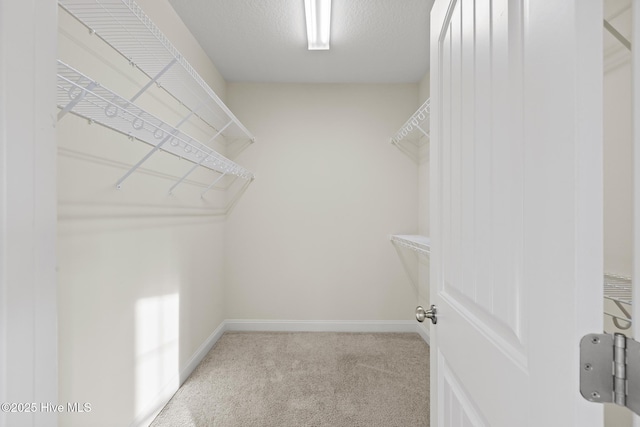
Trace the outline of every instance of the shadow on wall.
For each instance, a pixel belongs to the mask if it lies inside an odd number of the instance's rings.
[[[404,270],[408,278],[417,302],[420,304],[426,304],[429,300],[429,260],[427,256],[419,255],[410,249],[392,243],[395,248]]]
[[[161,161],[152,168],[138,168],[132,183],[126,183],[133,188],[115,189],[116,180],[131,168],[135,158],[131,158],[129,163],[92,154],[86,151],[65,147],[58,147],[60,169],[64,171],[60,177],[62,187],[78,187],[77,176],[84,176],[92,185],[84,190],[82,200],[59,199],[59,220],[114,218],[126,218],[159,216],[224,216],[229,214],[253,181],[241,179],[234,176],[205,171],[198,174],[193,174],[195,179],[184,179],[189,173],[191,169],[190,165],[184,165],[164,153],[159,153],[158,157]],[[109,139],[110,144],[123,143],[122,138],[110,134],[92,133],[90,140],[98,138]],[[185,191],[173,193],[168,192],[178,183],[186,183]],[[165,161],[172,166],[174,173],[160,172]],[[71,174],[66,172],[79,168],[89,172],[85,174],[77,173]],[[144,197],[140,198],[139,192],[141,187],[146,189]],[[67,127],[62,126],[60,133],[67,131]],[[119,145],[124,152],[127,145]],[[70,125],[69,132],[75,129]],[[133,197],[127,193],[134,193]]]

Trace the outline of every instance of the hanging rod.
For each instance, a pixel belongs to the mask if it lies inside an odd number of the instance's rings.
[[[143,160],[157,151],[161,150],[216,172],[249,180],[254,178],[252,173],[186,134],[178,129],[179,126],[172,126],[142,109],[128,100],[119,96],[61,61],[58,61],[57,96],[57,104],[61,111],[67,111],[117,131],[133,139],[137,139],[155,147]],[[141,161],[127,174],[125,178],[143,162]]]
[[[253,136],[232,113],[217,95],[137,4],[132,0],[58,0],[59,5],[118,52],[151,79],[134,97],[138,96],[154,82],[175,98],[187,108],[193,111],[200,107],[196,115],[211,126],[217,133],[231,120],[233,125],[226,128],[224,137],[239,139],[248,139],[251,143],[255,140]]]

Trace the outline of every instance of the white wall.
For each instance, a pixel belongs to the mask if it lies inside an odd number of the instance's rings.
[[[430,147],[430,142],[428,139],[426,144],[421,145],[419,156],[420,162],[418,168],[418,234],[430,237],[429,189],[430,167],[430,159],[429,155]],[[429,283],[430,273],[430,258],[422,256],[418,260],[418,272],[419,300],[419,304],[426,308],[430,307],[430,287]],[[418,85],[419,105],[422,105],[430,96],[430,74],[428,71],[421,80]],[[428,323],[421,325],[428,330],[429,326]]]
[[[202,200],[199,194],[217,175],[206,171],[196,171],[169,196],[168,190],[192,165],[165,153],[156,154],[116,190],[115,182],[150,150],[149,146],[70,114],[59,122],[58,184],[59,322],[59,402],[91,402],[93,410],[88,414],[62,414],[60,420],[61,426],[125,426],[152,413],[179,385],[179,375],[199,348],[225,318],[223,275],[224,217],[220,208],[227,201],[224,191],[213,190]],[[59,9],[59,58],[125,97],[132,96],[147,80],[142,74],[64,11]],[[145,0],[138,3],[221,97],[227,88],[225,82],[166,1]],[[172,123],[177,123],[184,112],[175,100],[155,86],[137,102]],[[182,129],[197,138],[207,129],[202,123],[191,122]]]
[[[420,234],[429,236],[429,198],[428,194],[429,186],[429,151],[430,143],[422,145],[419,158],[422,160],[419,166],[419,186],[418,190],[419,210],[419,230]],[[420,82],[418,87],[419,99],[419,105],[422,105],[430,96],[430,75],[428,71]]]
[[[0,1],[0,403],[57,402],[57,349],[55,249],[56,229],[56,149],[54,123],[56,28],[56,1],[26,0],[22,1]],[[5,413],[0,411],[0,426],[23,427],[56,426],[56,414],[43,412],[31,413]]]
[[[417,232],[417,168],[415,163],[389,143],[389,139],[417,108],[417,85],[346,85],[246,84],[228,84],[228,105],[257,136],[256,144],[241,154],[238,160],[256,173],[256,180],[229,218],[226,239],[226,298],[228,318],[298,320],[412,320],[416,302],[416,290],[403,268],[398,254],[389,240],[389,234]]]
[[[420,105],[430,97],[430,74],[428,70],[418,84],[418,101]]]

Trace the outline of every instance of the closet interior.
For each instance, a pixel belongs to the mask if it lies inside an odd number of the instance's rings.
[[[604,328],[607,333],[619,332],[632,337],[632,274],[633,186],[632,111],[631,84],[632,80],[630,40],[632,32],[632,2],[627,0],[604,0],[603,42],[603,101],[603,127],[604,213]],[[623,427],[632,425],[631,411],[612,405],[605,405],[605,425],[609,427],[618,426]]]
[[[321,84],[225,81],[173,7],[181,3],[164,0],[59,0],[57,101],[58,165],[59,351],[60,401],[99,401],[91,416],[110,425],[147,425],[225,331],[293,329],[416,332],[428,341],[428,325],[418,325],[413,316],[416,305],[428,306],[428,173],[429,75],[414,83]],[[59,417],[62,426],[85,426],[82,418],[66,412]],[[421,14],[427,17],[430,4],[424,3]]]
[[[407,329],[416,305],[429,306],[429,119],[430,107],[428,74],[412,84],[323,85],[225,81],[175,10],[183,0],[59,0],[59,57],[57,65],[58,200],[57,249],[60,401],[98,401],[94,416],[111,425],[139,425],[181,384],[210,344],[227,330],[248,330],[257,326],[274,329],[292,318],[314,328],[324,320],[347,320],[358,326],[375,317],[395,330]],[[604,80],[604,263],[603,310],[605,331],[632,334],[632,209],[631,0],[603,0]],[[608,405],[604,415],[608,426],[631,426],[627,411]],[[69,414],[61,414],[62,425],[83,425]],[[428,325],[418,325],[427,341]]]
[[[429,160],[430,98],[427,98],[421,106],[415,111],[390,140],[392,144],[418,165],[419,173],[418,191],[420,204],[419,209],[419,226],[418,234],[395,234],[390,236],[390,240],[396,247],[404,268],[413,285],[416,295],[417,306],[416,311],[416,318],[419,316],[420,307],[430,307],[429,288],[429,261],[431,242],[428,231],[428,175],[429,171],[428,164]],[[409,256],[410,251],[416,256]]]

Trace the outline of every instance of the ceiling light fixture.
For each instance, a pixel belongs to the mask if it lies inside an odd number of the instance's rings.
[[[330,34],[331,0],[305,0],[305,9],[308,44],[308,50],[329,50]]]

